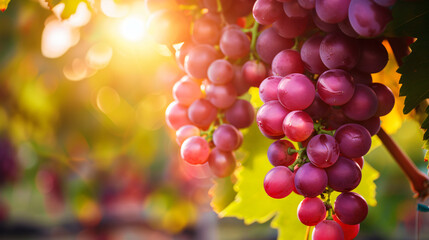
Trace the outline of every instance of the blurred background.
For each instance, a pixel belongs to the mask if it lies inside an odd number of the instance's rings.
[[[85,3],[80,3],[75,14],[62,22],[59,17],[64,9],[64,4],[59,4],[51,12],[44,0],[12,0],[7,10],[0,17],[0,239],[276,239],[277,233],[266,224],[253,224],[247,227],[242,221],[232,218],[219,219],[210,206],[211,197],[208,193],[214,182],[206,169],[194,168],[180,161],[174,135],[165,125],[164,111],[172,100],[171,87],[183,74],[174,61],[174,57],[167,47],[156,44],[145,31],[146,14],[143,1],[125,1],[103,0],[97,1],[97,12],[89,11]],[[362,223],[359,239],[414,239],[416,207],[408,181],[383,146],[373,149],[365,159],[381,173],[377,183],[377,207],[371,207],[368,218]],[[399,106],[395,115],[383,119],[393,137],[417,164],[422,171],[427,172],[422,145],[422,133],[419,122],[401,115]],[[420,213],[421,239],[428,239],[429,213]],[[397,88],[398,76],[392,73],[391,85]],[[394,65],[389,71],[396,71]]]

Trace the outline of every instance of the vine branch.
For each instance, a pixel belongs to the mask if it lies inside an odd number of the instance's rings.
[[[383,144],[390,153],[404,173],[405,173],[410,182],[412,190],[417,198],[424,199],[429,196],[429,176],[428,176],[420,171],[406,154],[389,135],[385,131],[381,127],[377,135]]]

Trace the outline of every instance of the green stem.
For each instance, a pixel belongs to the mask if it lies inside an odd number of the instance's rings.
[[[327,199],[325,202],[325,203],[328,208],[328,216],[325,218],[328,220],[333,220],[332,215],[332,211],[331,198],[330,200],[331,194],[334,191],[329,187],[328,186]]]
[[[256,41],[259,34],[258,31],[259,23],[255,21],[251,30],[252,36],[250,49],[251,49],[250,59],[253,60],[256,58],[259,59],[259,57],[256,52]]]

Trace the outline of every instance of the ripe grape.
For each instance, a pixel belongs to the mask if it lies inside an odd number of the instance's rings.
[[[360,55],[360,50],[359,45],[357,40],[349,37],[337,32],[331,33],[325,36],[320,45],[320,56],[323,63],[330,69],[339,69],[350,70],[355,67],[359,59]]]
[[[297,1],[289,1],[283,3],[283,9],[285,14],[289,17],[299,18],[306,17],[310,14],[310,11],[300,6]]]
[[[194,78],[200,79],[207,78],[207,71],[211,63],[218,58],[218,53],[215,48],[209,45],[205,44],[197,45],[191,49],[189,51],[185,58],[185,69],[188,75]]]
[[[350,0],[316,0],[315,3],[315,7],[317,15],[319,16],[322,21],[329,23],[338,23],[342,21],[347,17],[348,13],[348,9],[350,2]]]
[[[387,23],[392,19],[391,13],[389,9],[382,6],[378,5],[371,0],[351,0],[350,5],[348,11],[348,15],[351,24],[354,30],[360,35],[364,37],[374,37],[382,33],[386,27]]]
[[[230,107],[235,101],[237,97],[237,93],[233,84],[232,83],[228,83],[223,85],[219,85],[209,84],[206,88],[206,97],[216,108],[221,109],[225,109]]]
[[[255,87],[259,87],[259,86],[263,80],[267,77],[267,71],[265,66],[262,62],[254,60],[248,60],[242,67],[242,74],[245,81],[251,86]]]
[[[282,127],[284,119],[289,112],[288,110],[281,105],[279,101],[269,101],[260,107],[257,113],[256,117],[256,121],[261,132],[267,137],[275,139],[282,138],[284,134]]]
[[[272,70],[275,76],[276,75],[285,76],[292,73],[304,73],[304,65],[302,61],[298,52],[294,50],[287,49],[278,53],[274,58],[272,62]]]
[[[304,110],[306,112],[310,115],[312,119],[317,120],[327,117],[330,112],[330,108],[328,104],[321,100],[319,95],[318,92],[316,92],[315,97],[312,103],[309,107]]]
[[[219,44],[221,50],[224,55],[227,56],[232,59],[238,59],[244,57],[249,54],[250,48],[250,41],[247,35],[239,29],[235,28],[229,28],[223,31]]]
[[[343,192],[350,191],[356,188],[359,184],[362,176],[360,167],[357,163],[350,159],[340,156],[336,163],[329,167],[325,169],[328,177],[328,184],[332,189],[336,191]]]
[[[268,149],[267,154],[268,158],[270,162],[273,166],[286,166],[286,167],[294,163],[297,157],[297,153],[289,154],[288,153],[288,148],[295,149],[294,145],[289,141],[287,140],[278,140],[274,142],[273,142]]]
[[[323,220],[323,221],[316,225],[313,231],[312,235],[312,239],[315,240],[344,240],[344,234],[342,229],[340,225],[336,222],[332,220]]]
[[[165,114],[166,118],[166,122],[169,127],[175,130],[177,130],[181,127],[188,124],[192,124],[189,118],[188,117],[188,109],[187,107],[182,105],[175,101],[171,103],[170,103],[166,110]]]
[[[275,0],[257,0],[254,5],[253,8],[253,15],[255,20],[259,23],[263,25],[269,25],[273,23],[281,17],[283,13],[282,7],[281,3]]]
[[[378,101],[377,96],[373,90],[369,87],[361,84],[356,84],[354,94],[352,98],[346,104],[341,107],[345,115],[351,119],[358,121],[363,121],[368,119],[375,115],[377,111],[378,107]]]
[[[311,73],[320,74],[329,69],[323,64],[323,63],[320,57],[320,45],[324,37],[320,35],[313,35],[313,36],[306,40],[302,46],[300,53],[300,55],[305,66],[306,70],[310,71]]]
[[[313,22],[317,27],[318,28],[323,31],[328,33],[337,31],[338,29],[338,28],[337,24],[328,23],[321,20],[317,14],[316,10],[314,9],[312,12],[312,18]]]
[[[316,225],[324,219],[326,215],[326,208],[323,202],[323,201],[318,198],[304,198],[306,199],[302,200],[298,206],[297,212],[298,218],[304,225],[310,226],[314,226]]]
[[[222,124],[214,131],[213,136],[213,141],[217,149],[221,150],[222,151],[232,151],[238,148],[239,143],[240,143],[238,130],[232,125],[228,124]]]
[[[279,82],[278,87],[278,98],[281,104],[285,107],[290,110],[303,110],[311,105],[314,99],[315,95],[315,88],[313,84],[309,78],[302,74],[296,73],[294,74],[290,74],[285,77]]]
[[[337,216],[335,215],[333,215],[333,220],[338,223],[341,227],[343,231],[345,240],[352,240],[358,235],[360,227],[360,224],[352,225],[345,224],[339,220]]]
[[[234,76],[232,82],[237,92],[237,95],[240,96],[247,92],[251,86],[250,85],[247,81],[245,81],[242,75],[241,67],[237,65],[233,65],[234,72]]]
[[[378,100],[378,105],[377,110],[375,114],[377,116],[382,116],[386,115],[393,109],[395,101],[395,98],[393,92],[388,87],[383,84],[379,83],[374,83],[371,85],[371,89],[374,90]]]
[[[208,158],[208,162],[211,170],[217,177],[222,178],[229,176],[234,172],[236,165],[235,157],[234,156],[232,152],[228,151],[222,151],[216,147],[216,148],[212,149]]]
[[[306,197],[315,197],[323,193],[328,183],[328,178],[325,170],[321,168],[316,167],[311,163],[305,163],[296,171],[294,180],[296,189],[300,194]]]
[[[208,142],[203,138],[199,136],[194,136],[189,138],[184,141],[181,147],[181,157],[187,162],[191,164],[202,164],[207,163],[210,152],[210,148]]]
[[[289,170],[289,168],[282,166],[277,166],[270,170],[266,175],[264,181],[264,187],[265,191],[270,197],[274,198],[279,199],[283,198],[287,196],[292,192],[294,183],[293,172]]]
[[[200,135],[200,131],[199,128],[193,125],[185,125],[181,127],[176,131],[176,140],[179,146],[181,146],[184,141],[189,138],[193,136],[198,136]]]
[[[227,60],[223,59],[219,59],[214,61],[209,65],[208,72],[207,71],[208,78],[213,84],[217,84],[220,85],[225,84],[229,82],[231,82],[234,77],[234,70],[232,64],[227,61]]]
[[[326,168],[333,165],[337,160],[339,156],[340,151],[339,146],[334,137],[326,134],[320,134],[315,136],[308,142],[307,149],[307,154],[310,161],[316,166],[322,168]]]
[[[340,152],[345,156],[351,158],[355,158],[360,157],[366,154],[369,150],[371,146],[371,136],[368,130],[364,127],[358,124],[351,123],[342,126],[336,130],[334,137],[339,146]]]
[[[204,16],[195,21],[193,26],[192,37],[195,43],[204,44],[216,45],[218,42],[220,38],[221,30],[218,22],[216,21],[212,18],[205,16]]]
[[[360,40],[361,51],[361,55],[359,60],[355,68],[361,72],[370,73],[376,73],[381,71],[386,65],[388,61],[388,55],[387,51],[384,46],[379,40],[375,39],[367,39],[365,40]]]
[[[265,103],[272,100],[276,100],[278,99],[277,94],[278,85],[280,81],[283,78],[280,76],[271,76],[263,80],[259,87],[259,96],[264,103]]]
[[[313,120],[307,113],[303,111],[298,110],[288,113],[283,122],[283,131],[287,137],[291,140],[296,142],[300,142],[304,141],[311,136],[314,130]]]
[[[210,126],[212,122],[216,119],[217,114],[217,110],[216,109],[208,100],[204,99],[198,99],[192,103],[188,110],[188,116],[191,122],[196,125],[196,126],[204,129]]]
[[[294,46],[295,40],[293,39],[289,39],[281,37],[275,30],[273,27],[271,27],[261,32],[257,39],[256,46],[256,50],[258,54],[262,61],[266,63],[271,64],[274,58],[279,52],[283,50],[288,49]]]
[[[353,225],[361,223],[366,217],[368,213],[368,206],[364,198],[360,195],[356,193],[352,192],[344,192],[337,197],[335,204],[334,210],[337,216],[342,222],[346,224]]]
[[[255,110],[251,104],[251,103],[245,100],[241,99],[237,99],[232,106],[225,111],[225,116],[227,121],[234,126],[239,129],[244,128],[251,127],[249,126],[253,123],[255,116]]]
[[[355,87],[352,81],[352,79],[349,73],[343,70],[339,69],[333,69],[324,72],[319,78],[317,82],[317,88],[320,98],[326,103],[332,106],[340,106],[348,102],[352,98],[354,91]]]
[[[273,26],[279,35],[285,38],[294,38],[304,33],[306,30],[308,22],[308,17],[304,17],[296,18],[289,17],[285,14],[281,14],[283,15],[277,20],[273,23]]]
[[[369,132],[371,136],[373,136],[378,133],[379,129],[380,131],[381,123],[380,118],[376,116],[374,116],[367,120],[359,122],[358,123],[366,128]]]
[[[188,106],[190,105],[196,100],[202,97],[202,93],[200,87],[200,85],[196,82],[192,80],[187,76],[184,76],[180,81],[176,82],[174,86],[173,87],[173,96],[175,100],[176,101],[180,104],[184,106]]]

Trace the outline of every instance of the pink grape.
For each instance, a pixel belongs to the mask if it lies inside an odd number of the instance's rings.
[[[306,112],[299,110],[288,113],[283,122],[283,130],[286,136],[291,140],[296,142],[300,142],[304,141],[311,136],[314,130],[313,120]]]
[[[339,69],[350,70],[355,67],[359,59],[360,55],[360,50],[359,45],[357,40],[349,37],[337,32],[331,33],[325,36],[320,45],[320,56],[323,63],[330,69]]]
[[[339,69],[333,69],[324,72],[319,78],[317,82],[317,88],[320,98],[326,103],[332,106],[340,106],[348,102],[352,98],[355,88],[355,87],[352,81],[352,78],[349,73],[343,70]]]
[[[388,55],[387,51],[384,46],[379,40],[373,39],[360,39],[361,53],[360,58],[355,68],[360,71],[367,73],[376,73],[381,71],[386,65],[388,61]]]
[[[188,110],[188,116],[192,123],[199,127],[204,129],[209,127],[212,122],[216,119],[217,115],[217,111],[216,109],[208,100],[204,99],[199,99],[192,103]]]
[[[182,105],[175,101],[171,103],[170,103],[166,110],[165,114],[166,118],[166,122],[169,127],[175,130],[177,130],[181,127],[185,125],[192,124],[189,118],[188,117],[188,109],[187,107]]]
[[[316,166],[322,168],[326,168],[332,166],[337,160],[339,156],[340,151],[339,146],[334,137],[326,134],[320,134],[313,137],[309,142],[307,146],[307,154],[310,161],[312,163]]]
[[[326,208],[322,200],[316,197],[317,198],[308,198],[308,197],[303,200],[302,200],[298,206],[297,212],[298,218],[304,225],[310,226],[314,226],[318,224],[319,222],[323,221],[326,215]]]
[[[273,23],[281,17],[283,13],[281,3],[275,0],[257,0],[254,5],[253,7],[253,11],[252,12],[254,17],[257,22],[263,25],[269,25]]]
[[[361,169],[357,163],[352,160],[348,158],[342,157],[340,156],[336,163],[329,167],[325,169],[328,177],[328,185],[334,190],[339,192],[343,192],[350,191],[356,188],[359,184],[361,180],[362,175],[361,173]]]
[[[320,74],[329,69],[323,64],[323,63],[320,57],[320,45],[324,37],[316,34],[311,37],[305,41],[301,48],[300,55],[305,66],[305,69],[311,72],[311,73]]]
[[[176,101],[182,105],[187,106],[191,105],[194,101],[202,97],[202,93],[200,87],[200,85],[196,82],[192,80],[187,76],[184,76],[180,81],[176,82],[174,86],[173,87],[173,96]]]
[[[344,234],[342,229],[340,225],[336,222],[332,220],[323,220],[323,221],[316,225],[312,233],[312,239],[315,240],[344,240]]]
[[[315,7],[317,14],[320,18],[322,20],[325,22],[330,23],[338,23],[342,21],[347,18],[350,1],[351,0],[316,0],[315,3],[316,3]]]
[[[193,125],[185,125],[181,127],[176,131],[176,140],[179,146],[181,146],[184,141],[189,138],[193,136],[199,136],[200,134],[200,129],[197,127]]]
[[[350,5],[348,11],[348,15],[351,24],[354,30],[360,35],[364,37],[374,37],[381,34],[385,29],[388,23],[392,18],[390,10],[388,8],[378,5],[371,0],[351,0]]]
[[[245,81],[251,86],[255,87],[259,87],[261,83],[267,76],[267,70],[265,66],[262,62],[254,60],[248,60],[242,67],[242,74]]]
[[[185,69],[188,75],[194,78],[198,79],[207,78],[207,71],[211,63],[219,57],[219,55],[215,48],[209,45],[205,44],[197,45],[191,49],[189,51],[185,58]]]
[[[216,108],[221,109],[225,109],[230,107],[235,101],[237,97],[237,93],[232,83],[227,83],[229,84],[219,85],[209,84],[206,88],[206,97]]]
[[[352,240],[358,235],[360,227],[360,224],[352,225],[345,224],[339,220],[337,216],[336,215],[332,215],[334,221],[338,223],[341,227],[343,231],[345,240]]]
[[[286,166],[286,167],[294,163],[297,157],[297,153],[288,154],[288,149],[290,148],[294,150],[296,150],[294,146],[290,141],[286,140],[277,140],[270,145],[267,152],[267,155],[270,162],[273,166]]]
[[[231,151],[236,150],[240,142],[238,130],[232,125],[228,124],[221,124],[213,133],[213,142],[218,149],[222,151]]]
[[[326,187],[328,182],[328,178],[325,170],[317,167],[310,163],[305,163],[296,171],[294,180],[296,189],[300,194],[306,197],[315,197],[323,193]]]
[[[265,103],[272,100],[278,100],[277,93],[278,85],[280,81],[283,78],[280,76],[271,76],[263,80],[259,87],[259,96],[264,103]]]
[[[305,32],[307,28],[308,21],[308,17],[293,18],[289,17],[285,14],[283,14],[278,20],[273,23],[273,26],[279,35],[285,38],[294,38],[299,36]]]
[[[213,84],[217,84],[220,85],[225,84],[232,81],[232,80],[234,76],[234,70],[232,64],[227,61],[227,60],[223,59],[219,59],[214,61],[209,65],[208,72],[207,71],[208,78]]]
[[[270,170],[266,175],[264,181],[264,187],[265,191],[270,197],[274,198],[279,199],[283,198],[287,196],[292,192],[294,183],[293,172],[289,170],[289,168],[282,166],[277,166]]]
[[[224,55],[227,56],[232,59],[238,59],[247,56],[250,50],[250,41],[247,35],[239,29],[234,28],[230,28],[226,30],[225,30],[222,35],[219,44],[221,50]]]
[[[255,116],[255,110],[251,104],[251,103],[245,100],[241,99],[237,99],[232,106],[225,111],[225,116],[227,121],[238,129],[250,127],[254,120]]]
[[[210,148],[208,142],[203,138],[199,136],[194,136],[189,138],[184,141],[181,147],[181,157],[187,162],[194,165],[198,164],[202,164],[207,163],[210,152]]]
[[[304,65],[298,52],[294,50],[287,49],[278,53],[274,58],[272,62],[272,70],[275,76],[276,75],[285,76],[292,73],[304,73]]]
[[[236,165],[236,163],[235,158],[233,153],[228,151],[223,151],[219,150],[216,146],[216,148],[212,149],[208,158],[208,162],[211,170],[217,177],[222,178],[229,176],[234,172]]]
[[[390,88],[389,88],[383,84],[379,83],[372,83],[371,88],[375,93],[377,97],[379,103],[375,115],[378,116],[383,116],[388,114],[393,109],[395,102],[395,98],[393,93]]]
[[[267,137],[275,139],[282,138],[284,134],[282,127],[284,119],[289,112],[290,111],[285,108],[277,101],[269,101],[260,107],[257,113],[256,117],[256,121],[261,132]]]
[[[256,46],[256,50],[261,60],[268,64],[271,64],[274,58],[279,52],[283,50],[288,49],[294,46],[295,40],[293,39],[289,39],[281,37],[274,29],[273,27],[270,27],[261,32],[257,39]]]
[[[311,105],[314,99],[316,91],[314,86],[310,79],[304,75],[297,73],[286,75],[279,83],[277,95],[280,102],[283,106],[289,110],[303,110]]]

